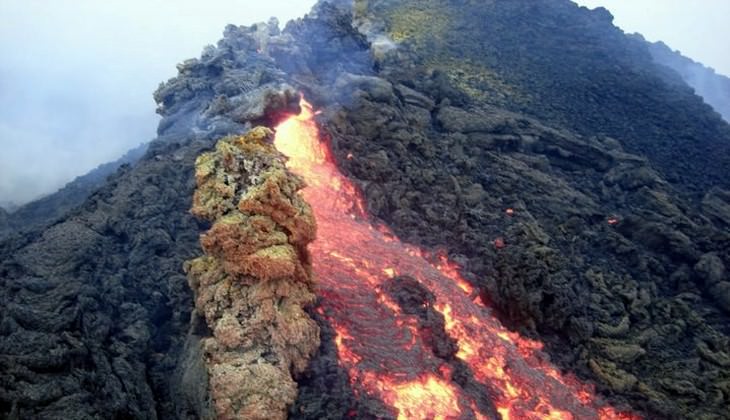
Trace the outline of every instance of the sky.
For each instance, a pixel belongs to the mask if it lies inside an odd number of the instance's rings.
[[[159,83],[176,75],[176,64],[192,57],[198,57],[204,45],[215,44],[227,23],[249,25],[276,16],[282,23],[306,13],[316,0],[0,0],[0,156],[0,206],[12,202],[20,204],[55,191],[69,181],[103,163],[115,160],[128,150],[153,138],[158,120],[152,95]],[[592,7],[605,6],[615,15],[615,23],[627,32],[640,32],[649,40],[664,40],[669,46],[730,76],[730,53],[727,42],[730,32],[724,21],[730,16],[730,0],[578,0],[580,4]]]
[[[627,33],[640,33],[650,42],[662,41],[672,48],[726,76],[730,76],[730,28],[728,22],[730,18],[730,0],[572,0],[591,9],[602,5],[614,15],[614,24]]]

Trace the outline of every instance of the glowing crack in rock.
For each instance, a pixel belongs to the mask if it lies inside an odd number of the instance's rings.
[[[354,389],[376,397],[396,411],[399,419],[490,418],[498,414],[504,419],[634,419],[634,415],[620,412],[602,403],[591,386],[582,383],[573,376],[563,374],[550,364],[541,343],[527,339],[507,330],[475,296],[474,289],[460,274],[458,266],[444,257],[432,256],[416,247],[404,244],[385,226],[372,224],[368,218],[363,201],[354,185],[338,171],[328,146],[320,137],[311,106],[302,99],[302,113],[287,119],[276,128],[275,147],[288,157],[287,167],[306,181],[307,187],[301,193],[313,208],[318,226],[318,237],[310,246],[321,304],[320,311],[332,325],[337,334],[335,340],[340,364],[347,370]],[[406,275],[416,280],[436,297],[432,308],[443,315],[446,332],[458,347],[455,358],[466,365],[477,382],[487,390],[497,412],[490,412],[476,403],[475,396],[451,380],[449,362],[436,356],[420,332],[416,316],[403,313],[398,305],[382,288],[384,283],[399,275]]]

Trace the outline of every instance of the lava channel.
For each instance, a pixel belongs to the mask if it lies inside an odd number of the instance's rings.
[[[275,147],[288,157],[287,167],[307,182],[302,194],[313,209],[317,223],[317,238],[310,246],[321,305],[318,309],[335,329],[339,363],[348,373],[354,389],[378,398],[397,412],[398,419],[449,419],[472,418],[533,419],[635,419],[635,415],[618,411],[602,403],[591,386],[561,372],[548,362],[541,343],[523,338],[505,328],[475,296],[472,286],[460,276],[459,267],[442,257],[434,257],[415,247],[403,243],[385,226],[372,224],[366,213],[362,198],[353,184],[338,171],[327,144],[321,140],[311,105],[302,100],[302,113],[289,118],[276,127]],[[400,275],[415,279],[436,298],[432,309],[443,315],[445,331],[458,348],[450,361],[436,356],[419,326],[416,316],[406,313],[384,289],[385,283]],[[451,379],[453,360],[467,365],[474,380],[486,390],[493,405],[491,411],[476,402],[480,399]]]

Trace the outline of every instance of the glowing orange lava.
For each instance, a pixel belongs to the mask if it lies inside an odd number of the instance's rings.
[[[331,323],[337,334],[335,340],[341,365],[347,370],[354,388],[375,396],[397,411],[399,419],[489,418],[491,414],[475,403],[475,397],[451,380],[451,368],[446,361],[435,356],[420,334],[415,316],[402,313],[397,303],[380,290],[383,283],[398,275],[410,275],[436,296],[435,309],[444,316],[446,333],[459,345],[456,357],[468,366],[475,380],[488,390],[498,413],[505,419],[633,419],[634,415],[617,412],[599,401],[591,387],[557,370],[542,351],[542,343],[527,339],[505,329],[475,295],[475,290],[460,274],[459,267],[442,256],[432,256],[418,248],[401,243],[386,226],[372,224],[367,217],[363,201],[354,185],[342,175],[334,164],[329,148],[320,138],[311,105],[302,100],[302,113],[288,119],[276,128],[275,146],[288,157],[287,168],[303,178],[308,185],[301,193],[313,208],[318,226],[318,239],[310,245],[321,304],[319,310]]]

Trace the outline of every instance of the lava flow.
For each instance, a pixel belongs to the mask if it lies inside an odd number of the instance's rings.
[[[478,300],[471,285],[460,276],[458,267],[443,257],[433,257],[415,247],[401,243],[387,227],[373,225],[368,218],[358,190],[337,170],[328,147],[320,138],[311,106],[302,100],[302,113],[286,120],[276,128],[275,146],[288,158],[287,167],[306,181],[307,186],[301,193],[313,208],[318,226],[317,240],[310,245],[321,304],[319,310],[334,327],[340,364],[346,369],[355,390],[378,398],[397,412],[398,419],[442,419],[475,418],[533,419],[630,419],[636,416],[619,412],[601,403],[590,386],[580,383],[575,377],[561,373],[547,361],[541,343],[525,339],[503,327]],[[434,351],[432,331],[421,327],[419,319],[412,311],[405,311],[386,289],[387,283],[401,278],[415,279],[433,300],[432,305],[425,301],[422,306],[443,316],[443,328],[456,349],[446,356]],[[465,380],[451,380],[455,365],[465,367],[476,386],[464,387]]]

